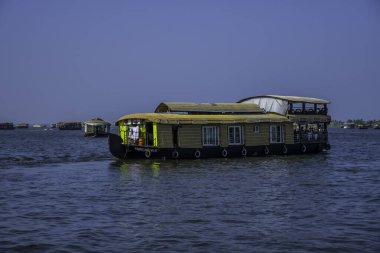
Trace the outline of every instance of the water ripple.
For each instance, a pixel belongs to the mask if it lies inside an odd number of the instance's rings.
[[[48,131],[22,135],[22,141],[4,145],[6,141],[16,137],[16,132],[1,134],[0,167],[5,169],[0,170],[0,252],[150,252],[154,251],[171,252],[380,252],[380,157],[380,131],[347,131],[338,129],[331,132],[332,150],[324,154],[300,156],[257,157],[253,158],[167,161],[135,161],[121,162],[110,159],[105,139],[84,139],[80,132]],[[34,150],[24,146],[25,140],[37,146]]]
[[[30,167],[33,166],[40,166],[46,164],[52,164],[78,162],[95,161],[108,160],[112,158],[108,151],[106,138],[83,138],[83,131],[65,131],[53,130],[49,131],[37,130],[27,130],[22,129],[13,131],[0,131],[0,169],[24,166]]]

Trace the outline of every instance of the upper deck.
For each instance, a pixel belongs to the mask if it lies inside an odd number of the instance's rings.
[[[322,116],[318,118],[324,118],[323,115],[329,118],[328,113],[328,109],[327,105],[331,102],[323,99],[306,97],[290,96],[266,95],[265,96],[261,96],[249,97],[241,100],[237,103],[251,103],[259,105],[263,109],[267,112],[275,113],[293,118],[297,118],[301,117],[305,118],[306,115]]]

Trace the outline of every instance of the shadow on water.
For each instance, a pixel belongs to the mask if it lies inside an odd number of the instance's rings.
[[[171,169],[185,169],[194,168],[217,169],[222,170],[225,168],[231,169],[242,168],[261,168],[282,167],[289,168],[289,164],[292,167],[299,167],[296,165],[302,164],[306,165],[311,163],[311,167],[315,163],[321,163],[321,167],[324,163],[328,162],[329,156],[328,152],[317,154],[281,156],[257,157],[231,158],[207,159],[194,160],[190,159],[170,160],[159,159],[151,160],[142,159],[130,160],[113,160],[109,165],[109,169],[121,169],[133,168],[146,169],[153,168],[160,169],[158,168]]]
[[[309,181],[316,181],[318,177],[323,176],[324,170],[328,170],[329,164],[328,154],[309,155],[282,156],[238,158],[230,159],[226,158],[216,159],[190,160],[129,160],[125,161],[115,160],[109,163],[108,169],[112,172],[118,175],[125,180],[128,180],[128,176],[134,176],[138,175],[145,178],[156,177],[162,177],[165,179],[173,177],[176,179],[184,177],[193,178],[197,178],[197,180],[203,180],[203,178],[212,178],[218,180],[219,176],[222,182],[229,178],[235,179],[245,174],[245,176],[242,180],[250,180],[253,184],[255,180],[263,179],[272,180],[276,177],[298,177],[302,182]]]

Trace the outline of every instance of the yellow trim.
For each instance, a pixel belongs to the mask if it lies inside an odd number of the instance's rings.
[[[122,138],[122,142],[123,144],[127,144],[126,142],[127,138],[125,137],[127,137],[128,127],[124,125],[119,125],[119,127],[120,137]]]
[[[121,121],[130,120],[145,120],[156,123],[165,124],[220,124],[249,123],[272,122],[289,122],[288,118],[281,115],[270,113],[265,114],[233,115],[225,115],[221,114],[215,115],[187,115],[167,113],[140,113],[136,114],[132,114],[126,115],[118,119],[115,125],[119,125]]]
[[[158,145],[158,140],[157,136],[158,138],[157,131],[157,123],[153,123],[153,144],[156,148]]]

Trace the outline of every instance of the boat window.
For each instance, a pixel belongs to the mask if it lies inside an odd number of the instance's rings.
[[[289,111],[289,114],[302,114],[303,110],[303,105],[302,103],[294,102],[296,103],[292,103],[289,107],[290,107]]]
[[[230,145],[233,145],[242,144],[242,130],[241,126],[229,126],[228,129],[228,140]]]
[[[315,111],[316,107],[315,109],[315,104],[307,103],[305,103],[304,113],[307,114],[315,114]]]
[[[324,104],[317,104],[316,107],[316,112],[317,114],[326,115],[327,113],[327,106]]]
[[[202,130],[203,146],[218,146],[219,144],[219,127],[217,126],[204,126],[203,125]]]
[[[270,143],[283,143],[284,141],[284,126],[282,125],[271,125],[270,128]]]
[[[254,133],[256,134],[260,133],[260,126],[259,125],[255,125],[254,128]]]

